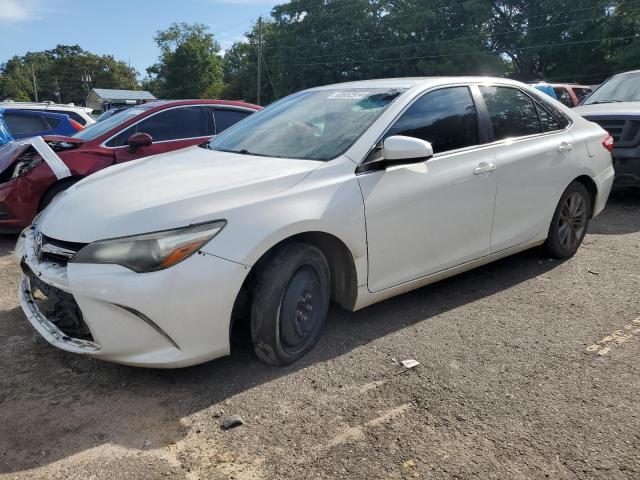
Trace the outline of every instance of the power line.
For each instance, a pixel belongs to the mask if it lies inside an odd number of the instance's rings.
[[[391,62],[403,60],[409,60],[428,59],[452,57],[485,54],[490,53],[486,51],[473,51],[466,52],[447,54],[423,56],[417,56],[373,59],[363,60],[357,60],[326,62],[304,63],[287,63],[281,62],[280,65],[285,66],[296,66],[339,65],[362,64],[377,62]],[[600,39],[580,41],[553,43],[549,44],[525,47],[520,48],[520,50],[528,50],[553,47],[565,47],[573,45],[596,43],[612,40],[619,40],[635,38],[639,38],[640,34],[617,37],[609,37]]]
[[[422,46],[426,45],[452,42],[470,39],[476,39],[483,32],[477,32],[476,34],[448,39],[438,39],[390,46],[371,49],[363,49],[345,52],[340,52],[320,55],[297,57],[298,58],[311,59],[331,57],[343,55],[349,55],[364,52],[368,53],[386,50],[392,50],[414,46]],[[559,23],[530,28],[529,31],[534,30],[541,30],[554,27],[570,25],[587,22],[600,19],[602,17],[592,17],[592,18]],[[491,37],[513,34],[515,33],[511,31],[490,33]],[[430,32],[429,35],[446,31],[456,29],[443,29],[436,31]],[[268,57],[270,60],[279,58],[279,56],[276,55]],[[370,36],[367,40],[371,40]],[[393,40],[398,40],[398,37]],[[295,46],[298,48],[299,44]]]

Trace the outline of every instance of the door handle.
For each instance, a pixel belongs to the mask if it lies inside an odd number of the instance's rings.
[[[484,173],[488,173],[493,171],[496,169],[496,165],[493,163],[482,162],[478,164],[478,165],[474,170],[473,172],[475,175],[479,175]]]
[[[562,152],[569,151],[573,149],[573,145],[571,144],[566,142],[562,142],[559,146],[558,148],[558,152]]]

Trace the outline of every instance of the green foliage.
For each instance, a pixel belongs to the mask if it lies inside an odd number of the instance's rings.
[[[48,100],[65,103],[73,102],[77,104],[84,104],[88,92],[92,87],[134,89],[140,88],[137,81],[137,72],[124,62],[115,60],[113,56],[105,55],[101,56],[85,51],[77,45],[73,46],[59,45],[53,49],[40,52],[29,52],[23,56],[15,56],[0,66],[0,99],[12,99],[18,101],[35,101],[32,69],[35,74],[39,101]]]
[[[161,98],[200,98],[212,93],[220,93],[222,89],[223,69],[219,46],[204,24],[196,24],[174,23],[168,29],[159,31],[154,40],[162,52],[157,63],[147,69],[148,77],[144,80],[144,85]]]

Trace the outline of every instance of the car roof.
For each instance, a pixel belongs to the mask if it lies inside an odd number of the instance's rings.
[[[90,108],[77,105],[61,104],[50,102],[30,102],[0,101],[0,107],[19,109],[45,109],[68,110],[76,110],[86,112],[91,112],[92,110]]]
[[[19,113],[34,116],[40,116],[50,118],[63,119],[67,119],[70,117],[63,113],[59,113],[47,111],[31,110],[27,109],[13,108],[8,108],[2,107],[5,113]]]
[[[552,87],[569,88],[587,88],[591,89],[591,87],[587,85],[578,84],[566,83],[548,83],[548,85]]]
[[[310,89],[311,90],[324,90],[340,88],[411,88],[417,86],[422,86],[427,87],[432,86],[445,85],[455,83],[492,83],[496,82],[504,84],[522,85],[522,83],[514,80],[504,78],[492,77],[470,76],[443,76],[437,77],[406,77],[366,80],[356,81],[327,85]]]
[[[158,110],[174,106],[189,105],[200,105],[205,104],[229,106],[233,106],[257,110],[258,110],[264,107],[240,101],[221,100],[201,99],[189,99],[187,100],[156,100],[141,104],[131,106],[131,108],[146,110]]]

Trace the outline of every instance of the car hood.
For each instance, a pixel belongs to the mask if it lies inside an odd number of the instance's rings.
[[[264,157],[214,151],[198,147],[189,148],[141,159],[105,169],[81,181],[56,198],[36,221],[41,231],[51,238],[73,242],[88,243],[93,241],[187,226],[191,224],[225,218],[225,212],[234,207],[289,189],[323,163],[318,161]]]
[[[43,159],[50,167],[58,179],[65,178],[71,174],[63,161],[57,153],[76,148],[83,143],[81,140],[70,137],[58,136],[45,136],[43,137],[35,136],[13,141],[0,147],[0,174],[7,169],[24,153],[28,151],[32,151],[40,155]]]
[[[584,117],[611,116],[634,114],[640,115],[640,102],[620,102],[616,103],[591,104],[575,107],[572,111]]]

